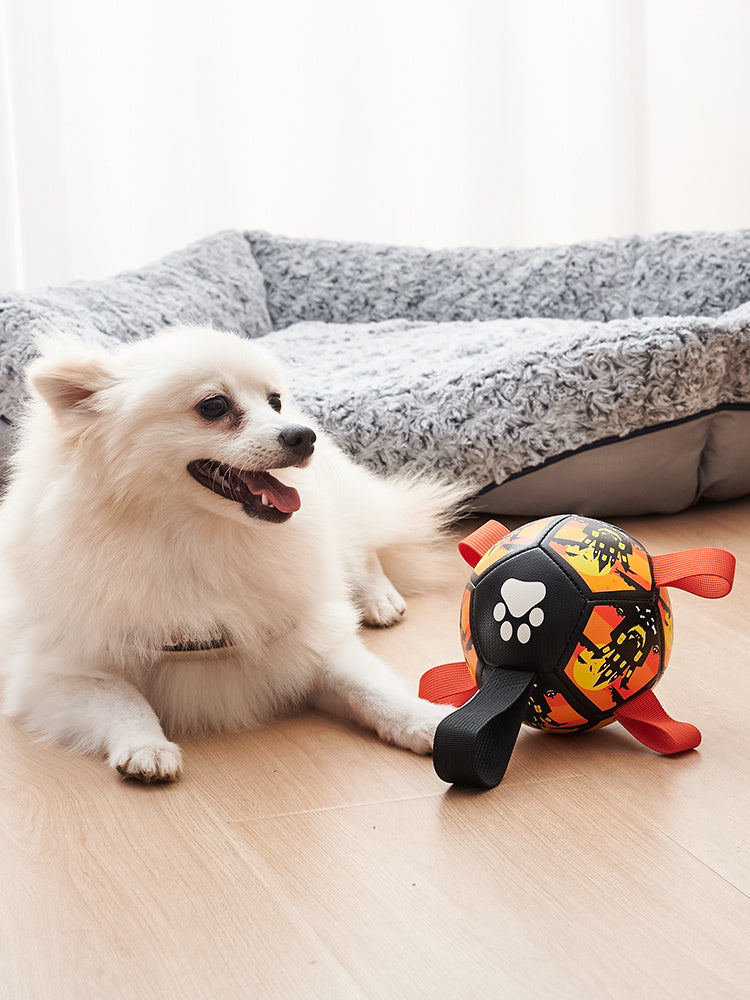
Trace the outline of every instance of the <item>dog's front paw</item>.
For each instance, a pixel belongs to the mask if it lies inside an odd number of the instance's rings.
[[[375,627],[388,627],[399,621],[403,616],[406,610],[406,602],[399,592],[384,578],[384,585],[382,589],[374,591],[365,595],[362,600],[362,618],[365,624]]]
[[[165,741],[157,743],[128,748],[117,753],[110,759],[110,763],[123,777],[140,781],[144,783],[161,783],[176,780],[182,773],[182,756],[180,748],[172,742]]]
[[[432,753],[436,729],[442,719],[456,710],[453,706],[438,705],[419,699],[417,708],[401,721],[388,736],[390,742],[421,755],[428,755]]]

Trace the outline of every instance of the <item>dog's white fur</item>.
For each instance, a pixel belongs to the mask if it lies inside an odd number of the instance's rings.
[[[9,488],[0,513],[0,640],[6,684],[5,709],[44,739],[63,741],[85,752],[103,752],[120,774],[146,781],[170,781],[182,772],[178,736],[254,725],[308,704],[373,729],[382,739],[423,754],[430,752],[436,725],[451,710],[424,702],[363,645],[357,633],[360,621],[387,626],[403,615],[404,599],[381,567],[377,551],[393,557],[394,571],[421,568],[427,578],[435,574],[429,558],[443,512],[457,500],[456,492],[421,480],[386,481],[355,465],[319,431],[313,458],[294,468],[278,437],[289,424],[309,424],[284,397],[281,413],[269,406],[269,393],[284,392],[278,364],[262,347],[232,334],[188,327],[166,331],[108,353],[66,339],[49,340],[28,370],[31,399]],[[300,493],[302,507],[284,523],[268,523],[247,515],[241,504],[206,489],[187,472],[188,462],[207,458],[253,471],[270,470]],[[199,402],[219,393],[231,400],[235,415],[210,422],[199,414]],[[231,645],[207,652],[165,652],[165,646],[200,642],[220,634],[231,636]]]

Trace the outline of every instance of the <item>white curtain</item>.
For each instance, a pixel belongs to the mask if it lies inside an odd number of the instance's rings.
[[[135,267],[220,228],[260,228],[291,235],[437,246],[535,244],[663,230],[750,227],[750,2],[737,0],[311,0],[0,0],[0,289],[33,287]]]

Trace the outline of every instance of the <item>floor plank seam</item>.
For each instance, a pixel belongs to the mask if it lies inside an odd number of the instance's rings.
[[[653,826],[659,833],[674,844],[698,864],[717,878],[730,888],[742,895],[745,899],[750,901],[750,894],[743,889],[725,875],[718,871],[710,864],[697,855],[678,840],[666,833],[657,826]]]
[[[237,819],[227,820],[228,825],[245,824],[260,820],[326,813],[380,805],[386,805],[426,800],[443,796],[445,792],[439,790],[433,793],[384,799],[364,800],[359,802],[345,803],[334,805],[315,807],[309,807],[305,809],[282,811],[247,817],[243,819]]]

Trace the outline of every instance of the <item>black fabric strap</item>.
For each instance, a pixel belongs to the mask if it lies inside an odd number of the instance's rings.
[[[495,668],[486,670],[482,685],[471,699],[459,709],[441,721],[436,730],[433,753],[434,768],[439,777],[446,782],[484,788],[493,788],[501,781],[513,751],[528,704],[530,690],[537,673]]]

